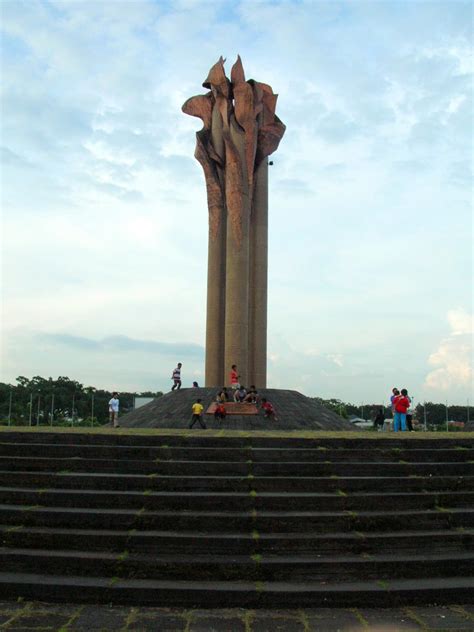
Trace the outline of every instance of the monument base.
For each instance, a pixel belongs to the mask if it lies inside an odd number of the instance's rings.
[[[263,413],[258,406],[258,414],[235,414],[229,415],[222,421],[215,420],[213,414],[204,414],[204,422],[208,428],[217,429],[252,430],[304,430],[337,431],[358,431],[348,420],[343,419],[314,400],[296,391],[277,389],[261,389],[258,394],[271,402],[275,409],[277,421],[264,418]],[[172,391],[133,411],[120,418],[120,426],[131,428],[185,428],[189,426],[192,414],[192,404],[199,398],[206,412],[210,408],[220,388],[183,388],[178,391]]]

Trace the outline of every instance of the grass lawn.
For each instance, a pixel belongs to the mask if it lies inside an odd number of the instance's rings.
[[[407,432],[403,433],[362,431],[358,432],[350,431],[305,431],[297,430],[291,431],[263,430],[244,431],[240,430],[198,429],[194,430],[170,428],[123,428],[114,429],[109,426],[95,427],[78,427],[74,428],[57,426],[50,427],[0,426],[0,432],[49,433],[84,434],[107,435],[111,434],[126,435],[161,436],[186,436],[231,437],[261,437],[321,439],[325,438],[344,439],[360,439],[375,441],[384,439],[395,440],[402,438],[407,440],[448,439],[454,440],[474,439],[474,432]]]

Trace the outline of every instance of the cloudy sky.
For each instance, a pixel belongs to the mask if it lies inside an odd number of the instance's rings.
[[[187,97],[206,91],[200,85],[221,54],[227,58],[227,71],[240,53],[247,77],[269,83],[279,95],[277,113],[288,127],[270,169],[270,212],[268,369],[269,386],[355,402],[381,401],[393,385],[406,386],[416,399],[465,403],[472,391],[472,17],[472,4],[461,0],[419,1],[277,1],[112,0],[74,1],[3,0],[1,4],[2,38],[2,380],[13,382],[18,375],[69,376],[86,384],[122,390],[170,389],[172,368],[181,360],[185,385],[203,380],[207,250],[207,210],[203,174],[192,154],[200,121],[180,113]]]

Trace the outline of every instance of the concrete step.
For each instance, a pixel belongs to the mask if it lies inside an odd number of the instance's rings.
[[[279,477],[292,476],[340,476],[344,477],[361,476],[400,476],[474,476],[474,462],[411,463],[403,462],[393,462],[353,463],[330,461],[318,463],[300,462],[253,462],[249,458],[248,462],[195,461],[155,461],[67,458],[60,458],[7,456],[0,458],[0,470],[17,471],[70,471],[81,472],[147,474],[184,476],[225,475],[252,476],[275,476]]]
[[[306,553],[372,554],[414,552],[439,550],[448,551],[474,551],[474,529],[423,530],[372,532],[353,531],[349,532],[317,533],[312,532],[280,533],[238,532],[187,531],[127,530],[100,528],[96,529],[45,527],[35,527],[16,525],[0,525],[0,540],[4,545],[16,548],[69,549],[117,552],[130,551],[144,551],[152,553],[207,553],[211,551],[217,554],[272,554],[293,552],[301,554]]]
[[[219,555],[212,552],[205,554],[136,553],[125,550],[121,553],[65,550],[49,550],[0,547],[0,568],[5,572],[28,573],[40,568],[43,574],[80,575],[94,577],[120,577],[124,579],[191,579],[197,581],[226,581],[230,580],[275,581],[332,581],[338,583],[356,580],[363,576],[365,580],[375,580],[461,576],[469,576],[474,566],[474,552],[455,552],[432,554],[362,555],[305,555],[287,554]]]
[[[6,598],[22,598],[48,601],[121,604],[192,607],[238,607],[255,608],[260,607],[275,608],[340,606],[345,607],[357,606],[388,607],[402,604],[409,605],[424,603],[470,603],[474,590],[474,578],[456,577],[421,579],[414,583],[412,579],[377,581],[365,581],[341,583],[323,582],[247,582],[228,581],[224,582],[183,581],[84,577],[74,576],[0,572],[0,592]]]
[[[287,493],[250,491],[244,492],[217,492],[193,491],[165,492],[152,490],[138,491],[125,491],[30,488],[12,486],[0,488],[0,504],[39,505],[50,507],[119,508],[155,510],[179,510],[252,511],[253,509],[265,511],[364,511],[380,509],[386,507],[392,510],[425,509],[460,507],[474,507],[474,492],[464,491],[435,492],[431,491],[415,492],[394,492],[376,493],[353,492],[347,493],[340,490],[328,493],[294,492]]]
[[[407,447],[399,448],[374,446],[362,448],[331,448],[320,446],[313,448],[262,448],[249,445],[245,447],[233,447],[171,446],[164,444],[157,446],[144,445],[136,446],[110,445],[96,445],[61,443],[22,443],[0,442],[0,456],[19,456],[40,457],[46,454],[51,458],[59,458],[108,459],[121,460],[125,459],[151,461],[158,459],[176,461],[215,461],[246,462],[250,459],[255,462],[323,462],[327,460],[341,462],[396,462],[403,460],[410,462],[466,462],[474,460],[474,449],[456,447],[432,449]]]
[[[40,505],[0,504],[0,523],[13,525],[70,527],[79,524],[88,528],[149,529],[168,530],[172,529],[201,531],[212,530],[226,532],[232,531],[285,532],[302,532],[313,531],[319,533],[330,530],[340,531],[345,530],[367,531],[388,530],[458,528],[472,528],[474,524],[474,508],[444,508],[416,510],[345,511],[246,511],[155,511],[144,509],[119,509],[64,507],[45,507]]]
[[[434,476],[430,475],[401,477],[394,476],[330,477],[307,477],[301,476],[275,477],[271,476],[259,477],[251,475],[241,476],[195,476],[130,474],[60,471],[61,472],[36,471],[0,471],[0,486],[17,485],[19,480],[23,486],[37,486],[42,489],[46,488],[143,491],[147,490],[166,491],[186,491],[247,492],[253,489],[259,492],[328,492],[341,490],[347,493],[360,491],[385,492],[404,491],[474,491],[474,476]]]
[[[314,607],[318,605],[365,606],[423,603],[473,599],[474,535],[474,443],[472,439],[429,440],[408,435],[402,437],[315,439],[244,436],[222,437],[199,431],[165,436],[124,434],[111,430],[102,434],[46,432],[20,433],[0,432],[0,591],[15,598],[173,606]]]
[[[165,434],[124,434],[109,427],[105,427],[94,434],[67,429],[61,430],[44,428],[40,431],[4,431],[0,436],[1,443],[56,444],[90,445],[151,446],[222,448],[282,448],[301,449],[316,448],[360,450],[389,448],[434,450],[443,449],[473,449],[473,439],[457,433],[451,437],[435,438],[428,438],[417,433],[384,434],[358,436],[354,435],[349,438],[343,436],[323,437],[318,433],[308,437],[300,437],[263,435],[257,436],[251,430],[244,435],[220,436],[210,432],[196,430]]]

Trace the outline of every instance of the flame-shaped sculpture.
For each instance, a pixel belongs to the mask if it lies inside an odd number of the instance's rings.
[[[209,217],[209,245],[206,356],[206,386],[219,386],[224,384],[231,365],[237,364],[243,383],[266,387],[267,259],[268,237],[268,164],[267,157],[276,150],[286,128],[275,113],[277,97],[267,84],[245,79],[245,72],[239,55],[231,70],[231,79],[226,78],[223,57],[211,68],[203,86],[210,90],[207,94],[190,97],[182,107],[184,113],[198,117],[203,121],[203,128],[197,132],[195,156],[202,166],[206,181]]]

